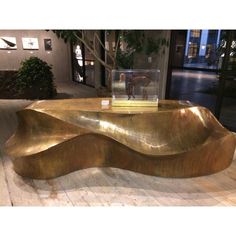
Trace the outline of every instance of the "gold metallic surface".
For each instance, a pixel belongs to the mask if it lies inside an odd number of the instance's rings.
[[[91,167],[114,167],[127,169],[151,175],[170,177],[190,177],[211,174],[224,169],[229,166],[232,160],[236,144],[235,136],[219,124],[213,115],[206,108],[194,105],[188,102],[164,100],[159,100],[159,107],[123,107],[101,106],[102,98],[90,98],[88,99],[75,99],[44,101],[38,101],[17,113],[19,122],[17,132],[6,142],[6,152],[12,159],[15,171],[22,176],[43,179],[56,177],[80,169]]]

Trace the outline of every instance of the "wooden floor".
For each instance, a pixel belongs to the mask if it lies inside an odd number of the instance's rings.
[[[112,168],[93,168],[82,170],[51,180],[33,180],[20,177],[13,171],[11,162],[8,157],[4,154],[2,147],[5,142],[16,129],[17,123],[15,112],[30,103],[29,101],[17,100],[0,100],[0,205],[3,206],[232,206],[236,205],[236,158],[229,168],[219,173],[210,176],[184,179],[177,179],[163,178],[148,176],[128,171]]]

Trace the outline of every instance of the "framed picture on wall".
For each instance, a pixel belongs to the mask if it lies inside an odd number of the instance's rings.
[[[6,37],[0,36],[0,49],[4,49],[11,50],[17,49],[16,38],[14,37]]]
[[[44,46],[46,51],[52,51],[52,40],[50,39],[44,39]]]
[[[39,48],[38,38],[22,38],[23,49],[38,50]]]

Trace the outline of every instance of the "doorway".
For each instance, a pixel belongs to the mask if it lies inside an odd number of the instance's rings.
[[[93,87],[95,87],[95,59],[94,57],[87,49],[83,44],[78,42],[77,44],[72,46],[72,61],[73,81],[74,81]]]

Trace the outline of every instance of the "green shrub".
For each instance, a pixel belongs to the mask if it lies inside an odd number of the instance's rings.
[[[37,57],[31,57],[21,62],[21,66],[17,74],[17,81],[16,86],[19,96],[23,98],[34,99],[40,99],[53,98],[56,94],[56,89],[52,79],[54,79],[52,71],[51,72],[52,67],[48,65],[45,61],[42,60]]]

